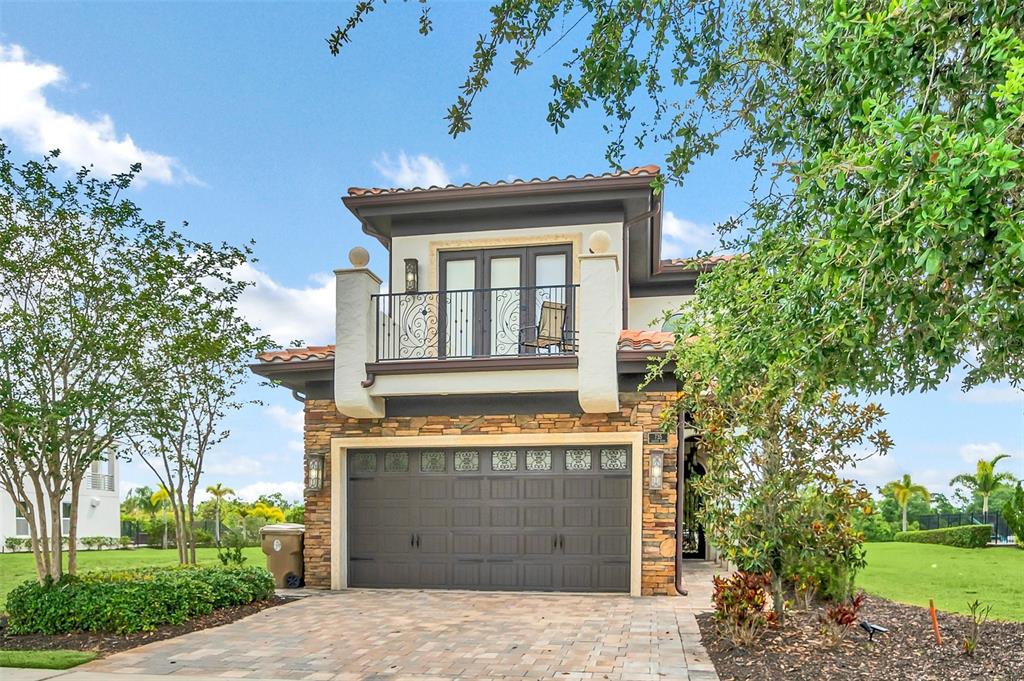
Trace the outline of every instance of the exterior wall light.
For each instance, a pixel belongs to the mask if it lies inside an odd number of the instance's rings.
[[[661,490],[663,483],[664,461],[664,452],[660,450],[651,451],[650,460],[650,470],[649,489],[654,490]]]
[[[405,268],[405,292],[410,293],[418,292],[418,260],[414,258],[408,258],[404,260]]]
[[[323,487],[325,463],[325,456],[312,454],[306,456],[306,492],[316,492],[321,491]]]

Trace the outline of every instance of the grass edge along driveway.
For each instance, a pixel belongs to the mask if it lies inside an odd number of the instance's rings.
[[[968,604],[976,599],[984,606],[992,605],[991,619],[1024,622],[1024,550],[1012,547],[994,547],[970,549],[919,543],[889,542],[865,544],[867,567],[857,575],[856,586],[866,592],[899,602],[926,607],[932,598],[939,611],[969,614]]]
[[[74,667],[96,659],[97,653],[89,651],[57,650],[0,650],[0,668],[29,668],[62,670]]]
[[[124,550],[78,551],[78,568],[80,572],[99,570],[125,570],[142,567],[174,566],[178,564],[177,549],[139,548]],[[8,592],[22,582],[36,578],[34,559],[31,552],[0,553],[0,612],[6,612],[6,601]],[[246,565],[265,566],[265,557],[260,547],[248,547],[243,549],[243,555],[247,558]],[[216,548],[197,548],[197,563],[205,565],[219,565]]]

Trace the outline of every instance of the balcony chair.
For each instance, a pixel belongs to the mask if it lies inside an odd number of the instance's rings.
[[[560,352],[577,352],[575,331],[566,328],[568,321],[566,304],[552,301],[543,301],[541,305],[537,325],[523,327],[520,331],[520,344],[522,348],[530,348],[537,351],[547,350],[553,346],[560,346]],[[535,331],[532,339],[526,338],[526,332],[529,328]]]

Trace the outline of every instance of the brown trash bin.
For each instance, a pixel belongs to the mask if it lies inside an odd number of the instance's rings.
[[[262,549],[267,556],[267,569],[273,574],[276,588],[299,588],[303,581],[303,540],[305,528],[303,524],[284,523],[264,526],[260,529]]]

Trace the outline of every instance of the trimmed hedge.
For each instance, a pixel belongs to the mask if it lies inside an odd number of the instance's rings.
[[[128,571],[90,572],[75,576],[66,576],[58,582],[43,584],[33,581],[24,582],[9,593],[7,598],[8,630],[11,634],[53,634],[80,631],[103,631],[121,634],[152,630],[164,624],[179,624],[196,616],[210,613],[215,609],[267,599],[275,593],[273,577],[263,567],[188,567],[140,569]]]
[[[893,540],[897,542],[912,542],[937,544],[965,548],[981,548],[987,545],[991,537],[992,527],[986,523],[979,525],[967,525],[942,528],[933,530],[897,532]]]

